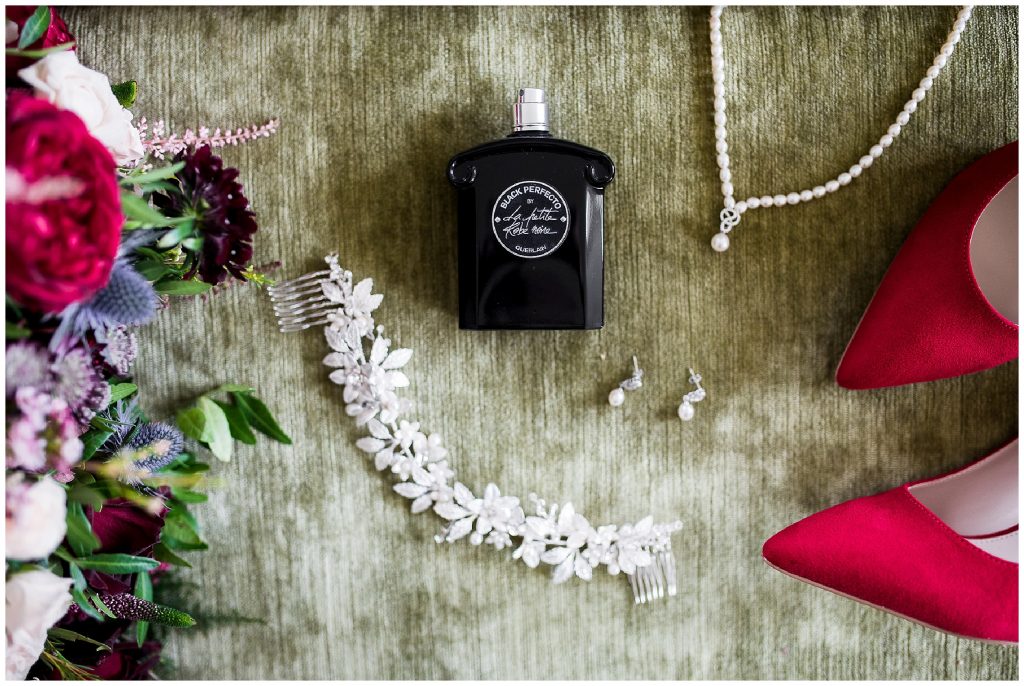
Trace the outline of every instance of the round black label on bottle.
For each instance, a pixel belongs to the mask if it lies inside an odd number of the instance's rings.
[[[550,254],[563,243],[570,229],[569,210],[563,197],[553,186],[537,181],[520,181],[510,186],[499,195],[492,210],[492,229],[499,243],[511,254],[524,258],[538,258]]]

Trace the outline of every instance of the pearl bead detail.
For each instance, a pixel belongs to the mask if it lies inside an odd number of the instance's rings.
[[[625,393],[622,388],[615,388],[609,393],[608,400],[609,404],[613,407],[618,407],[624,404],[625,398]]]
[[[961,39],[961,35],[972,14],[972,6],[965,6],[959,10],[952,28],[920,81],[886,133],[846,171],[823,183],[803,191],[749,197],[745,200],[736,201],[727,142],[725,84],[725,57],[721,28],[722,6],[713,6],[710,11],[710,50],[713,91],[715,149],[723,200],[722,224],[719,232],[710,240],[714,251],[723,252],[729,248],[730,239],[728,234],[739,222],[740,217],[749,210],[795,204],[821,198],[849,184],[864,173],[895,141],[925,98]],[[679,408],[680,417],[687,421],[693,417],[693,406],[689,406],[688,417],[683,417],[685,401]]]
[[[677,413],[680,419],[684,421],[690,421],[694,418],[695,410],[691,402],[685,401],[679,405]]]

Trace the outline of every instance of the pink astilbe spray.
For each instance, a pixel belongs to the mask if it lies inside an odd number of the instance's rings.
[[[156,158],[163,159],[167,155],[175,155],[186,148],[195,148],[208,145],[212,148],[218,148],[230,145],[234,146],[261,138],[267,138],[276,132],[280,121],[275,118],[262,125],[251,125],[245,128],[227,129],[216,128],[211,132],[209,127],[201,126],[196,132],[189,128],[183,134],[167,133],[165,121],[159,120],[154,123],[151,130],[146,119],[140,118],[138,128],[144,148]]]

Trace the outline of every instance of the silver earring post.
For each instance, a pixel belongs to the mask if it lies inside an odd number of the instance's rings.
[[[706,396],[706,390],[701,386],[702,379],[701,375],[696,373],[691,367],[688,372],[690,373],[689,382],[695,386],[695,390],[689,392],[684,395],[677,412],[680,419],[684,421],[690,421],[694,418],[695,412],[694,404],[703,400]]]
[[[639,367],[637,358],[634,354],[632,358],[633,366],[633,372],[631,376],[620,383],[618,388],[613,389],[609,394],[608,399],[609,404],[613,407],[619,407],[624,403],[625,397],[625,391],[634,391],[642,387],[643,381],[644,370]]]

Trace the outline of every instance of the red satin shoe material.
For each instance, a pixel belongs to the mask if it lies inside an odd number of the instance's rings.
[[[970,638],[1015,644],[1018,639],[1018,564],[988,553],[952,529],[913,495],[913,486],[935,480],[907,484],[877,495],[850,500],[805,518],[773,536],[764,544],[762,552],[766,562],[787,574],[945,632]],[[963,474],[988,458],[939,479]],[[1017,449],[1012,443],[1000,450]],[[1016,454],[1011,469],[1016,472]],[[1016,521],[1016,511],[1007,514]]]
[[[993,309],[979,287],[970,264],[970,242],[975,224],[994,196],[1018,174],[1018,146],[1016,141],[986,155],[958,174],[934,201],[904,243],[884,277],[847,348],[836,373],[836,383],[848,389],[863,389],[895,386],[975,373],[1007,362],[1018,357],[1018,327]]]

